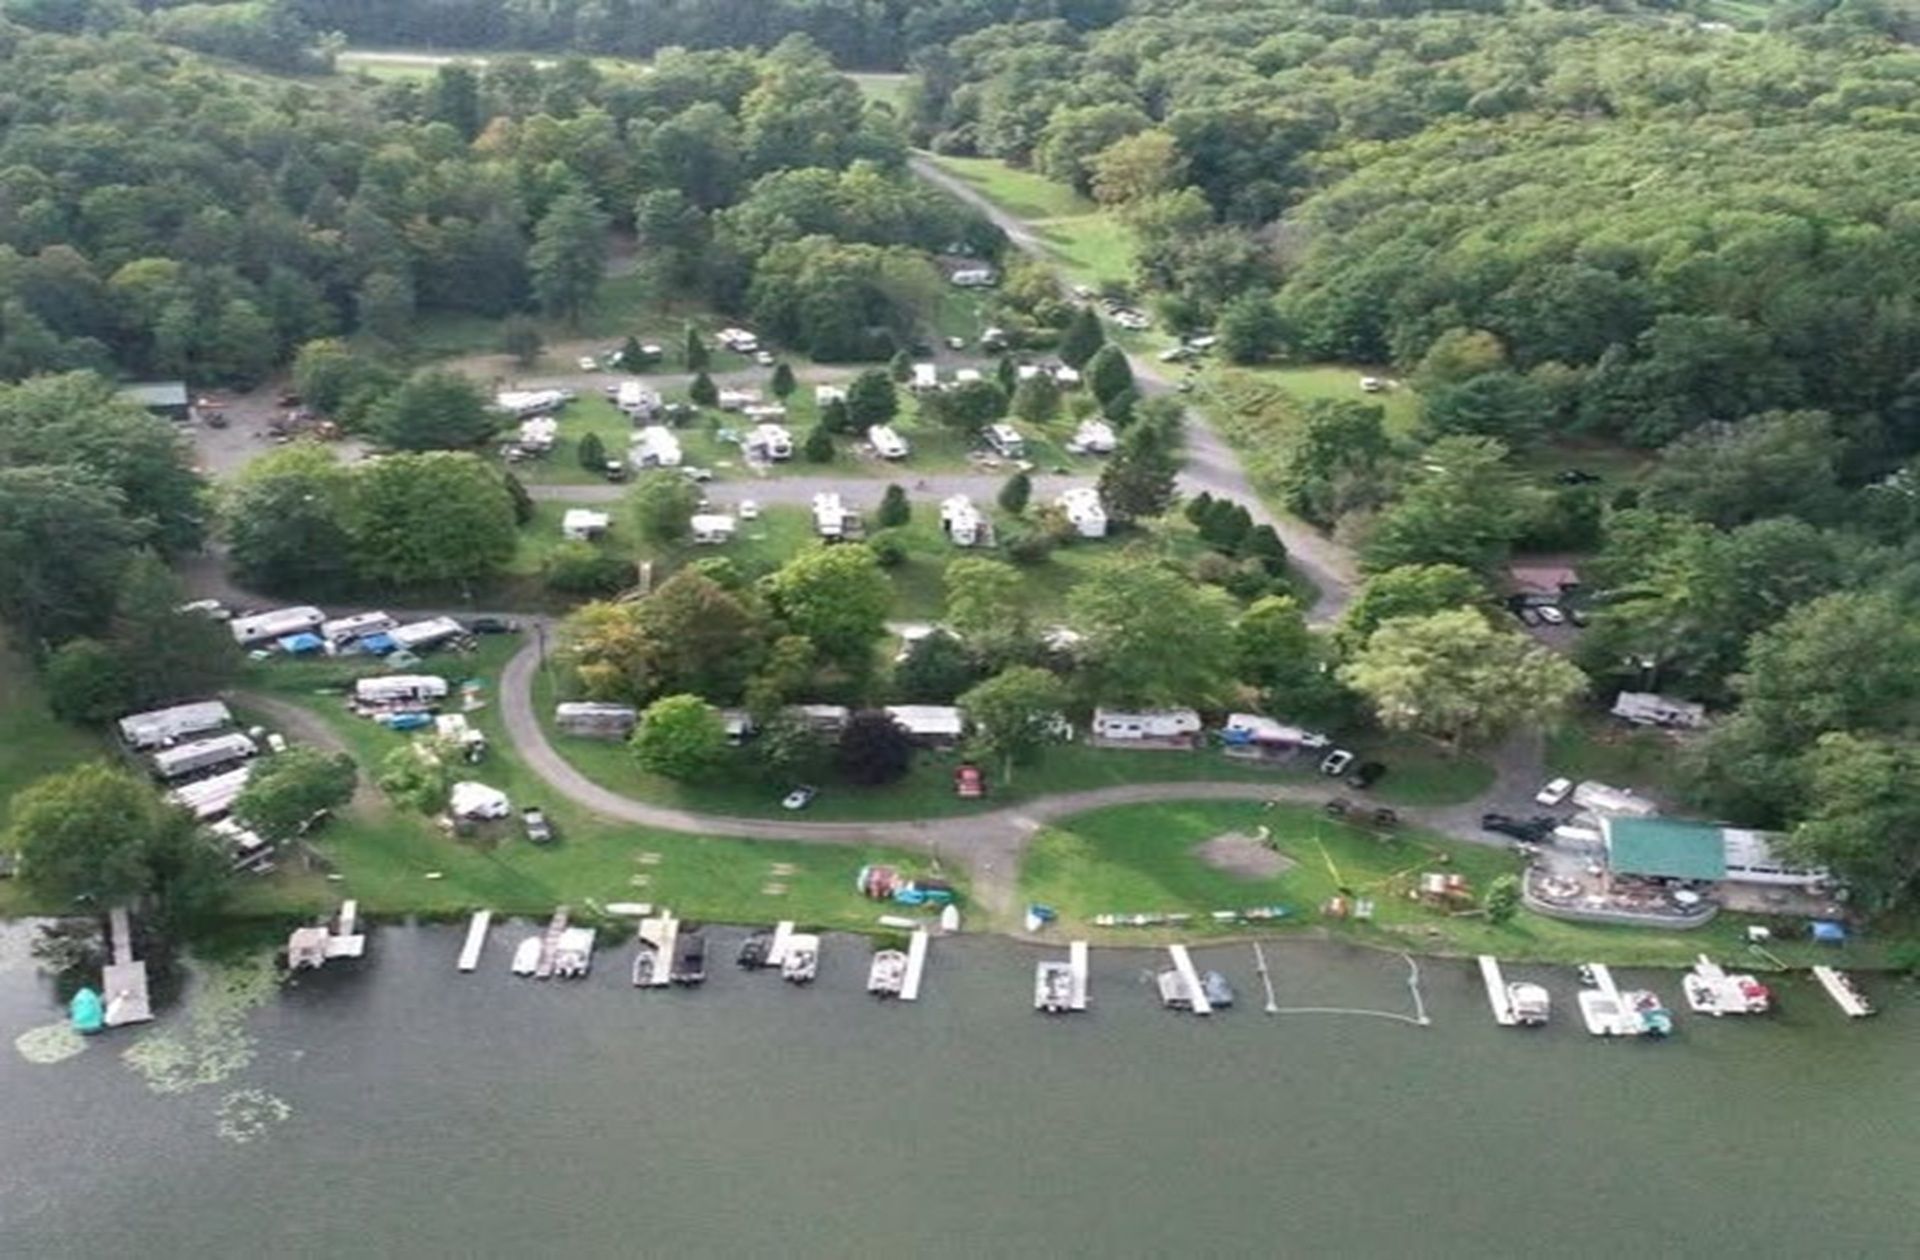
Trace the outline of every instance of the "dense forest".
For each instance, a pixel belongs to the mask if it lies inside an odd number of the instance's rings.
[[[735,52],[665,54],[650,73],[605,73],[578,59],[546,68],[508,59],[481,71],[451,66],[423,85],[270,84],[215,71],[137,37],[71,38],[0,26],[0,50],[10,65],[0,110],[0,377],[79,368],[184,376],[203,382],[252,382],[307,340],[354,329],[397,342],[423,313],[464,311],[497,317],[535,303],[557,316],[577,313],[597,286],[608,226],[639,231],[651,259],[825,358],[891,351],[938,278],[920,250],[959,242],[991,254],[998,241],[979,219],[907,178],[899,128],[808,44],[789,44],[764,57]]]

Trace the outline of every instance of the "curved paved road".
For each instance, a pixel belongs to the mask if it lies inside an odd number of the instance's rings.
[[[536,635],[512,657],[503,671],[498,694],[504,726],[518,756],[535,774],[566,799],[603,818],[666,830],[717,836],[839,844],[879,844],[919,851],[967,868],[975,902],[998,921],[1006,922],[1016,909],[1019,861],[1028,841],[1045,823],[1106,806],[1185,800],[1276,800],[1319,805],[1330,791],[1325,784],[1194,781],[1127,784],[1055,794],[972,815],[921,820],[834,823],[705,814],[628,797],[589,780],[553,747],[534,709],[531,682],[541,662],[542,640]],[[1398,812],[1410,822],[1470,843],[1499,843],[1477,829],[1480,802],[1438,809],[1402,808]],[[1523,765],[1509,776],[1530,794],[1533,782]],[[1507,774],[1492,796],[1503,794]]]
[[[1190,407],[1185,410],[1185,464],[1178,483],[1189,495],[1204,491],[1216,497],[1229,497],[1245,505],[1256,522],[1271,525],[1287,546],[1291,566],[1314,583],[1318,594],[1310,613],[1315,622],[1335,621],[1350,600],[1357,573],[1346,549],[1305,523],[1270,511],[1254,489],[1236,453],[1198,410]],[[971,186],[939,167],[928,155],[911,156],[910,167],[917,177],[975,208],[1001,229],[1018,248],[1058,268],[1061,260],[1025,222],[1001,208]],[[1151,393],[1174,389],[1158,362],[1130,352],[1129,358],[1136,380],[1143,382]]]

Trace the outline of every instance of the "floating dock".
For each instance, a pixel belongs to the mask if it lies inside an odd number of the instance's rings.
[[[670,986],[679,932],[679,921],[668,912],[663,912],[660,916],[642,920],[638,929],[639,939],[653,946],[656,952],[656,961],[646,987],[666,987]]]
[[[533,973],[535,978],[544,980],[554,976],[562,936],[566,933],[570,916],[570,907],[563,905],[556,909],[541,939],[540,954]]]
[[[1811,969],[1815,979],[1845,1014],[1852,1018],[1864,1018],[1876,1013],[1875,1009],[1854,984],[1849,976],[1844,972],[1828,966],[1816,966]]]
[[[1498,960],[1492,955],[1478,955],[1478,963],[1489,1003],[1496,1023],[1501,1026],[1514,1027],[1518,1022],[1510,1002],[1506,985]]]
[[[338,958],[358,958],[364,955],[366,937],[357,931],[357,901],[349,899],[343,902],[333,924],[295,929],[290,935],[287,948],[288,969],[319,968],[329,961]]]
[[[915,1001],[919,995],[928,954],[930,934],[924,927],[915,930],[910,940],[904,979],[898,995],[902,1001]]]
[[[1089,1004],[1090,988],[1088,943],[1083,940],[1070,942],[1069,963],[1071,982],[1069,1005],[1073,1011],[1085,1011]]]
[[[1185,988],[1192,1012],[1197,1015],[1205,1016],[1213,1013],[1213,1008],[1186,946],[1181,943],[1168,946],[1170,958],[1182,984]]]
[[[457,962],[459,972],[470,973],[477,969],[482,951],[490,928],[492,913],[489,909],[473,913],[465,940]]]
[[[776,924],[771,942],[768,949],[765,966],[776,969],[781,968],[785,961],[787,950],[796,926],[794,921],[781,921]]]
[[[151,1021],[152,1015],[146,964],[134,958],[130,922],[126,907],[118,906],[109,910],[109,934],[112,961],[103,968],[104,1025],[108,1027]]]

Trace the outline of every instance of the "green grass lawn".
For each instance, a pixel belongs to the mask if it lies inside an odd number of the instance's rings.
[[[932,159],[939,167],[967,184],[1009,213],[1028,220],[1053,219],[1099,213],[1096,203],[1071,188],[1034,171],[1018,169],[999,159],[940,155]]]
[[[910,78],[909,74],[894,72],[850,72],[845,75],[856,83],[867,100],[891,106],[897,114],[904,115]]]
[[[1658,732],[1635,730],[1597,716],[1580,716],[1548,732],[1545,763],[1549,774],[1580,780],[1592,779],[1621,787],[1645,790],[1656,796],[1670,797],[1679,785],[1679,749],[1674,740]]]
[[[1036,220],[1029,224],[1054,256],[1067,280],[1098,288],[1110,284],[1129,284],[1135,278],[1136,244],[1130,229],[1111,213],[1097,212],[1066,217]]]
[[[0,836],[6,831],[13,802],[20,791],[44,777],[108,752],[106,737],[61,722],[51,714],[32,664],[0,638]],[[27,912],[31,903],[16,879],[0,879],[0,917]]]
[[[337,882],[283,873],[246,886],[235,908],[243,913],[309,912],[343,896],[356,896],[371,914],[448,914],[484,906],[511,913],[540,914],[565,901],[582,911],[590,902],[633,900],[668,905],[685,918],[748,922],[787,918],[828,927],[871,928],[877,907],[853,893],[854,875],[862,864],[884,861],[908,869],[927,869],[925,858],[881,847],[758,842],[664,832],[604,822],[556,797],[515,756],[505,737],[496,706],[490,704],[469,716],[492,741],[487,761],[461,773],[506,792],[515,805],[539,804],[553,819],[560,841],[549,848],[532,846],[520,838],[517,821],[492,825],[493,833],[473,839],[450,839],[428,820],[381,803],[370,811],[350,811],[327,828],[316,842],[344,878]],[[343,678],[340,668],[272,661],[251,671],[250,684],[308,706],[338,732],[365,770],[410,738],[348,714],[339,697],[316,694],[315,686]],[[468,664],[490,700],[500,667],[520,643],[505,637],[487,642]]]
[[[1408,896],[1422,871],[1447,870],[1465,875],[1476,893],[1517,866],[1505,851],[1406,832],[1387,840],[1328,820],[1311,809],[1222,802],[1185,802],[1104,809],[1080,815],[1038,835],[1020,871],[1022,897],[1055,907],[1073,933],[1109,943],[1158,941],[1163,935],[1147,929],[1089,929],[1093,916],[1104,913],[1187,912],[1197,917],[1177,929],[1178,938],[1247,932],[1246,925],[1218,924],[1206,916],[1212,910],[1285,903],[1293,915],[1278,926],[1283,930],[1325,929],[1369,943],[1433,953],[1493,953],[1504,959],[1571,963],[1593,959],[1617,965],[1683,965],[1702,951],[1744,956],[1744,919],[1728,915],[1697,931],[1673,933],[1562,922],[1523,910],[1506,926],[1426,906]],[[1228,832],[1252,836],[1265,825],[1291,865],[1281,872],[1249,878],[1220,868],[1198,856],[1197,848]],[[1321,908],[1340,891],[1375,902],[1375,919],[1369,924],[1327,917]],[[1784,942],[1776,952],[1792,964],[1816,957],[1811,946]]]
[[[1131,232],[1118,218],[1072,188],[1033,171],[1015,168],[998,159],[939,156],[933,161],[1007,212],[1026,221],[1068,280],[1098,287],[1106,283],[1129,283],[1134,276],[1135,247]]]

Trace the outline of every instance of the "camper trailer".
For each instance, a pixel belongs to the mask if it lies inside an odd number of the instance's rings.
[[[252,647],[286,637],[315,631],[327,620],[319,608],[308,606],[295,606],[232,619],[228,624],[235,641],[243,647]]]
[[[376,611],[347,616],[326,621],[320,627],[318,633],[324,643],[324,650],[331,655],[357,651],[362,640],[386,634],[398,624],[395,619],[385,612]]]
[[[152,765],[155,776],[163,781],[172,782],[213,769],[229,766],[253,757],[259,751],[253,740],[243,733],[231,732],[162,749],[152,756]]]
[[[565,405],[571,397],[567,392],[556,389],[502,391],[496,394],[494,408],[517,419],[521,419],[557,410]]]
[[[591,541],[602,537],[608,530],[611,519],[610,514],[589,509],[575,508],[564,512],[562,522],[562,534],[564,538],[573,541]]]
[[[814,398],[817,407],[824,407],[833,403],[845,403],[847,398],[847,389],[842,386],[826,384],[819,384],[814,387]]]
[[[1090,733],[1097,739],[1122,743],[1153,743],[1165,746],[1190,746],[1201,731],[1201,717],[1194,709],[1180,708],[1136,712],[1102,709],[1095,709]]]
[[[662,468],[675,468],[681,465],[683,456],[679,439],[670,429],[659,425],[648,425],[633,435],[628,460],[637,469]]]
[[[696,514],[690,518],[691,539],[697,545],[722,545],[732,540],[737,530],[736,518],[730,515],[716,514]]]
[[[216,700],[182,704],[163,709],[129,715],[119,720],[120,735],[130,748],[139,751],[170,747],[186,737],[217,731],[231,724],[233,719],[226,705]]]
[[[960,547],[973,547],[987,542],[987,525],[985,519],[967,495],[955,495],[943,501],[941,507],[941,521],[943,529],[953,544]]]
[[[446,679],[435,675],[388,675],[360,679],[355,682],[354,697],[357,704],[375,706],[390,706],[420,704],[443,699],[449,694],[449,685]]]
[[[910,453],[909,443],[892,427],[887,425],[874,425],[867,430],[867,439],[879,457],[889,460],[905,459]]]
[[[791,459],[794,452],[792,434],[786,427],[776,423],[760,423],[748,432],[742,441],[743,450],[749,457],[771,462],[783,462]]]
[[[938,369],[934,363],[914,363],[912,367],[912,375],[908,388],[915,393],[928,392],[939,388]]]
[[[656,391],[649,389],[636,379],[621,382],[616,392],[615,403],[617,409],[634,421],[653,418],[660,412],[662,405],[661,395]]]
[[[637,725],[638,713],[633,707],[617,704],[590,702],[564,702],[557,705],[555,711],[555,724],[563,734],[593,738],[625,739]]]
[[[943,705],[889,705],[884,710],[912,741],[923,746],[936,747],[951,747],[958,743],[964,731],[964,714],[958,707]]]
[[[1025,457],[1024,436],[1013,426],[1006,423],[997,423],[987,426],[983,433],[986,444],[1001,456],[1011,459],[1020,459]]]
[[[838,540],[848,535],[850,523],[858,520],[857,515],[846,508],[838,494],[831,492],[820,492],[813,496],[812,509],[816,531],[823,539]]]
[[[994,269],[983,267],[969,267],[956,270],[950,275],[950,282],[957,287],[967,288],[990,287],[996,282],[997,277]]]
[[[758,388],[720,388],[717,397],[717,405],[722,410],[736,412],[743,411],[746,407],[760,403],[764,397]]]
[[[1078,424],[1074,437],[1068,445],[1068,450],[1076,453],[1099,454],[1110,454],[1117,449],[1117,438],[1112,428],[1105,420],[1090,418]]]
[[[1091,487],[1076,487],[1064,491],[1056,501],[1080,537],[1094,539],[1105,538],[1108,527],[1108,517],[1098,491]]]
[[[558,434],[558,421],[551,416],[537,415],[521,421],[515,443],[523,453],[545,454],[554,447]]]
[[[464,638],[467,630],[458,622],[448,617],[440,617],[398,626],[387,632],[387,636],[398,648],[418,653]]]

